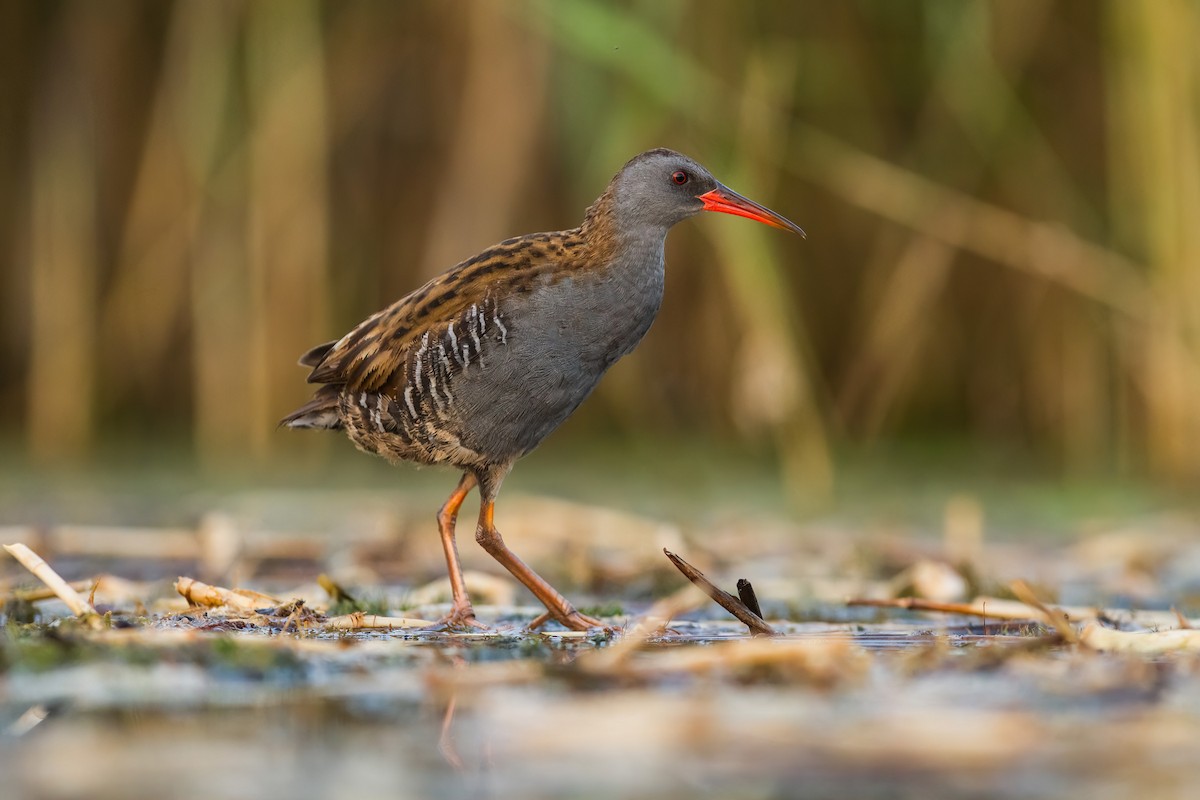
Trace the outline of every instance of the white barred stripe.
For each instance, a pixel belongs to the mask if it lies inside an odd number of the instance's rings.
[[[507,334],[508,332],[506,326],[502,322],[500,317],[497,313],[493,318],[495,323],[499,328],[501,332],[501,343],[506,345]]]

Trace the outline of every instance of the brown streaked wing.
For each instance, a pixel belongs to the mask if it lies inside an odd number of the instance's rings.
[[[375,391],[387,384],[395,373],[403,370],[409,350],[425,331],[442,328],[461,317],[471,305],[482,301],[494,287],[510,283],[520,275],[529,279],[543,273],[569,269],[580,261],[581,254],[563,243],[578,238],[579,230],[533,234],[505,241],[460,264],[365,320],[329,348],[315,365],[307,381],[311,383],[344,384],[356,391]]]

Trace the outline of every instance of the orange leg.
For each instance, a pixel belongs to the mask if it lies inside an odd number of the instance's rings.
[[[604,627],[600,620],[579,613],[563,596],[529,567],[506,546],[494,524],[494,500],[484,496],[481,500],[481,505],[476,537],[479,544],[537,597],[547,607],[549,615],[572,630],[586,630],[593,627]]]
[[[438,526],[446,559],[453,600],[453,607],[450,614],[440,622],[455,626],[486,627],[477,621],[467,592],[456,545],[455,534],[457,516],[463,501],[477,482],[475,476],[466,472],[437,515]]]

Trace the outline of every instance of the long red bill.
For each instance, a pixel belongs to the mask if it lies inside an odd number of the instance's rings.
[[[718,183],[717,188],[697,197],[704,203],[703,210],[727,213],[744,217],[764,223],[771,226],[796,233],[803,237],[807,235],[799,226],[782,216],[744,197]]]

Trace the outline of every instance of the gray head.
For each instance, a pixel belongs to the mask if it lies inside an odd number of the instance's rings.
[[[659,228],[664,231],[676,223],[705,210],[736,214],[803,235],[803,230],[785,218],[727,188],[715,179],[707,169],[689,157],[664,147],[645,152],[631,159],[612,180],[613,211],[620,226],[626,230],[649,227]]]

